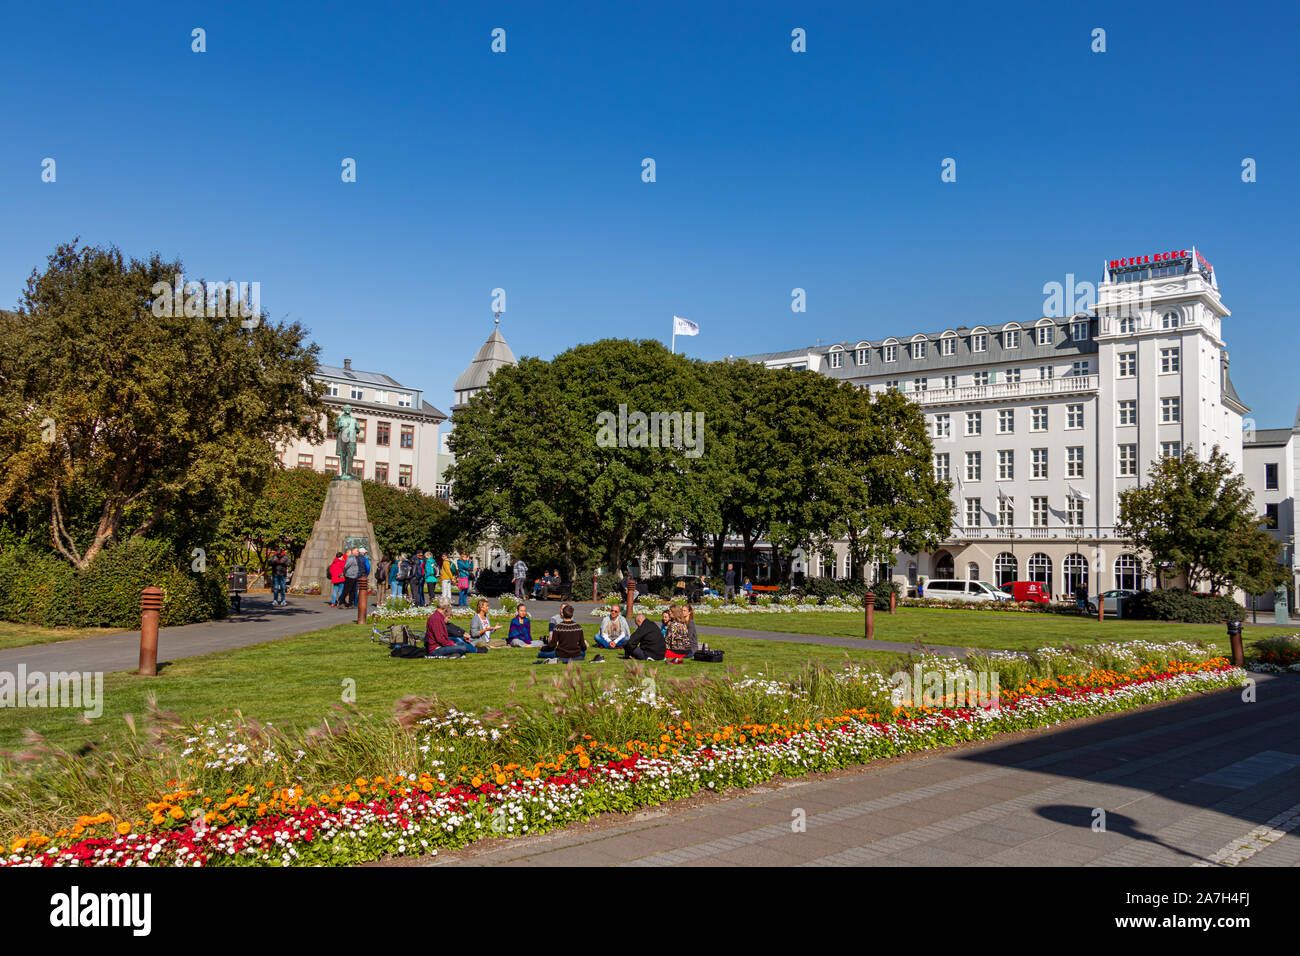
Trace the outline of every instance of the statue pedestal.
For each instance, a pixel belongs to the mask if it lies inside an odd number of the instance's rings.
[[[372,569],[378,564],[381,556],[375,538],[373,526],[368,520],[361,481],[333,480],[328,485],[327,495],[321,513],[306,544],[297,561],[291,583],[292,588],[305,588],[318,584],[322,594],[328,595],[331,585],[328,569],[337,552],[345,550],[345,540],[351,538],[363,538]]]

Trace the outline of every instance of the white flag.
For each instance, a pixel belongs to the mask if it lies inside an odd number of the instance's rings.
[[[1077,489],[1072,485],[1069,486],[1070,496],[1072,498],[1083,500],[1090,500],[1091,496],[1085,491],[1081,491]]]
[[[674,335],[699,335],[699,326],[693,321],[674,315]]]

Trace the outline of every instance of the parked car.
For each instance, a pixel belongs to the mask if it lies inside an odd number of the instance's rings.
[[[1000,590],[1016,601],[1028,601],[1036,603],[1050,603],[1050,597],[1043,589],[1043,583],[1034,581],[1012,581],[1002,586]]]
[[[932,579],[924,585],[925,598],[935,600],[969,602],[998,601],[1009,601],[1012,597],[1000,591],[993,585],[987,582],[949,579]]]
[[[1105,613],[1109,616],[1120,616],[1123,610],[1122,605],[1123,600],[1137,594],[1136,590],[1112,589],[1102,593],[1101,597],[1104,602]],[[1089,612],[1094,616],[1098,614],[1097,596],[1090,596],[1087,604]]]

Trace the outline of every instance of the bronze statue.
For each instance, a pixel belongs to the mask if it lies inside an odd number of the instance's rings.
[[[340,475],[334,480],[356,480],[353,474],[353,462],[356,453],[357,421],[352,415],[351,405],[345,405],[335,422],[336,438],[336,452],[339,458],[340,466]]]

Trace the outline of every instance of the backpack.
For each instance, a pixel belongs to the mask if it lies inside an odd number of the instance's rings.
[[[421,646],[414,644],[400,644],[393,647],[390,653],[390,657],[399,658],[425,658],[426,654],[425,649]]]
[[[409,579],[411,571],[411,565],[409,559],[400,561],[396,577],[398,581],[404,582]]]

